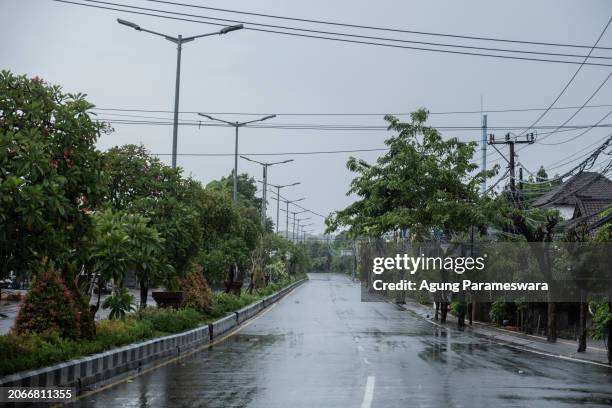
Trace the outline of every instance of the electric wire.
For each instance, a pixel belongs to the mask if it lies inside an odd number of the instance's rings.
[[[382,27],[335,22],[320,20],[290,17],[259,13],[249,12],[211,7],[206,6],[159,0],[143,0],[151,2],[188,7],[238,14],[269,18],[312,23],[347,27],[354,28],[393,32],[424,35],[448,37],[475,40],[525,44],[563,47],[586,48],[591,48],[591,45],[583,45],[541,42],[504,39],[490,37],[482,37],[451,34],[447,34],[419,31]],[[597,49],[612,49],[611,47],[597,47]]]
[[[585,57],[584,55],[535,51],[484,47],[455,44],[440,43],[383,37],[369,36],[349,33],[326,31],[284,26],[273,25],[235,19],[229,19],[163,10],[116,3],[98,0],[79,0],[83,2],[102,4],[159,13],[217,21],[221,21],[225,23],[241,24],[245,25],[261,27],[310,33],[363,39],[370,40],[396,42],[442,47],[482,50],[486,51],[542,55],[560,57],[581,58]],[[592,56],[589,58],[604,59],[612,59],[612,57],[602,56]]]
[[[557,96],[549,106],[549,109],[547,109],[539,115],[537,119],[532,123],[532,125],[522,131],[519,136],[523,135],[535,126],[550,110],[554,106],[567,90],[583,67],[587,64],[587,60],[607,30],[609,26],[612,21],[612,16],[608,21],[604,28],[601,32],[596,41],[589,51],[587,55],[583,61],[576,70],[570,79],[565,85]]]
[[[391,48],[433,52],[452,54],[465,55],[516,60],[568,64],[578,65],[582,66],[586,65],[595,66],[612,67],[612,64],[563,60],[542,58],[537,58],[481,53],[462,51],[409,46],[396,44],[381,43],[370,41],[365,41],[331,37],[320,35],[302,34],[298,33],[249,27],[244,28],[253,31],[297,37],[326,40],[340,42],[356,44],[377,46]],[[56,2],[86,7],[129,13],[179,21],[184,21],[217,26],[224,26],[224,24],[213,23],[185,18],[161,15],[152,13],[138,11],[121,9],[105,6],[79,3],[74,1],[62,0],[50,0]]]
[[[283,113],[276,113],[276,117],[285,116],[378,116],[382,117],[388,114],[394,116],[406,116],[411,114],[410,112],[388,113],[361,113],[351,112],[344,113],[302,112],[287,112]],[[429,112],[428,115],[456,115],[469,114],[494,113],[512,113],[538,111],[547,110],[543,107],[541,108],[516,108],[496,109],[465,111],[449,111]],[[142,109],[95,107],[91,109],[94,111],[139,112],[144,113],[166,113],[173,114],[174,110],[166,110]],[[270,112],[225,112],[179,111],[179,114],[192,114],[205,113],[211,115],[232,115],[255,116],[262,116],[270,114]],[[612,104],[587,105],[583,108],[611,108]],[[579,108],[581,106],[565,106],[561,107],[553,107],[549,110],[566,110]]]

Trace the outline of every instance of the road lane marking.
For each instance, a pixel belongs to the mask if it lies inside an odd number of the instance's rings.
[[[375,376],[368,376],[366,384],[365,391],[363,399],[361,406],[361,408],[370,408],[372,403],[375,383]]]

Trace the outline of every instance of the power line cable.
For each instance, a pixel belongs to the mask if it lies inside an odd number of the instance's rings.
[[[594,142],[575,152],[571,154],[570,155],[556,161],[545,166],[543,166],[545,169],[550,168],[557,168],[555,167],[551,167],[553,166],[579,154],[580,153],[599,143],[603,142],[608,136],[604,136],[604,137],[599,139]],[[582,157],[582,154],[581,156],[578,157]]]
[[[583,107],[587,105],[597,94],[608,81],[612,75],[611,71],[606,77],[599,85],[595,90],[587,99],[581,107],[577,109],[574,113],[559,126],[559,129],[566,125],[568,123],[582,111]],[[554,134],[557,129],[551,133],[543,137],[540,141],[545,139],[549,137]],[[586,130],[589,131],[593,128]]]
[[[252,128],[271,129],[319,130],[372,130],[389,131],[388,127],[383,125],[357,125],[305,123],[301,124],[285,123],[275,123],[271,122],[264,124],[255,124],[248,126]],[[171,125],[174,123],[170,121],[130,120],[126,119],[101,118],[97,118],[97,120],[109,123],[126,124],[165,125]],[[436,126],[431,124],[430,127],[442,130],[453,131],[480,130],[481,126],[442,125]],[[178,125],[205,127],[228,127],[230,125],[213,122],[181,121]],[[605,128],[612,127],[612,123],[594,125],[564,125],[560,129],[567,129],[576,130],[594,127],[601,128]],[[522,129],[523,126],[497,126],[487,128],[493,130],[513,130]],[[560,127],[556,126],[543,126],[536,126],[534,129],[556,129]]]
[[[390,44],[331,37],[320,35],[301,34],[292,32],[264,29],[258,28],[246,27],[244,28],[253,31],[284,35],[297,37],[317,39],[365,45],[379,46],[388,48],[407,49],[452,54],[486,57],[530,61],[567,64],[612,67],[612,64],[551,59],[525,57],[480,53],[452,50],[435,49],[394,44]],[[217,26],[223,26],[224,24],[214,23],[184,18],[161,15],[152,13],[129,10],[97,5],[80,3],[66,0],[50,0],[56,2],[94,8],[148,16],[179,21],[184,21]]]
[[[550,110],[557,102],[567,90],[583,67],[587,62],[591,54],[607,30],[612,20],[610,17],[603,30],[601,32],[596,41],[589,51],[587,55],[569,80],[562,89],[561,91],[545,111],[541,113],[532,125],[522,131],[519,136],[523,135],[535,126]]]
[[[484,41],[489,41],[524,44],[562,47],[585,48],[592,48],[588,45],[564,44],[560,43],[542,42],[529,41],[505,39],[490,37],[483,37],[462,35],[448,34],[419,31],[382,27],[335,22],[320,20],[291,17],[226,9],[183,3],[158,0],[144,0],[144,1],[188,7],[238,14],[269,18],[320,24],[381,31],[434,36]],[[612,49],[611,47],[595,47],[598,49]]]
[[[535,185],[548,183],[556,181],[560,181],[564,178],[570,176],[582,173],[583,171],[591,169],[593,167],[599,156],[603,151],[609,147],[612,142],[612,134],[609,134],[606,140],[597,148],[585,159],[577,165],[570,170],[561,175],[555,177],[542,182],[522,182],[530,185]],[[608,152],[603,154],[609,154]]]
[[[240,153],[244,156],[278,156],[301,155],[313,155],[332,154],[351,153],[368,152],[389,151],[389,148],[373,148],[369,149],[361,149],[341,150],[319,151],[288,152],[251,153]],[[233,157],[236,153],[178,153],[177,156],[211,157]],[[160,156],[171,156],[173,153],[152,153],[153,155]]]
[[[543,145],[559,145],[567,143],[575,140],[581,137],[592,130],[593,128],[594,127],[589,127],[578,135],[572,137],[564,141],[549,143],[544,143],[540,141],[536,141],[536,143]],[[609,116],[612,115],[612,110],[610,110],[607,114],[602,117],[599,121],[595,123],[595,126],[599,124]],[[541,139],[544,140],[544,139],[552,134],[557,133],[555,130],[548,135]]]
[[[236,24],[239,23],[253,26],[318,34],[357,38],[369,40],[384,41],[415,44],[431,46],[467,49],[471,49],[485,51],[502,52],[551,56],[560,57],[581,58],[585,55],[536,51],[495,48],[464,45],[411,40],[383,37],[369,36],[349,33],[326,31],[284,26],[273,25],[235,19],[229,19],[163,10],[122,4],[98,0],[79,0],[84,2],[102,4],[152,12],[210,20]],[[612,60],[612,57],[602,56],[591,56],[591,58]]]
[[[510,108],[508,109],[497,109],[466,111],[451,111],[429,112],[429,115],[452,115],[469,114],[494,113],[513,113],[537,111],[542,111],[548,108]],[[276,113],[276,117],[283,116],[378,116],[382,117],[388,114],[395,116],[406,116],[411,114],[410,112],[398,113],[328,113],[320,112],[316,113],[302,112],[286,113]],[[173,110],[136,109],[122,108],[104,108],[94,107],[91,111],[106,111],[129,112],[156,113],[168,113],[173,114]],[[269,112],[202,112],[211,115],[233,115],[256,116],[260,116],[269,114]],[[587,105],[583,108],[607,108],[612,107],[612,104]],[[579,106],[566,106],[562,107],[553,107],[549,110],[564,110],[581,108]],[[179,111],[180,114],[197,114],[203,111]]]

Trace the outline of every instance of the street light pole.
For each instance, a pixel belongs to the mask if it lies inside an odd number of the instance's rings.
[[[249,124],[264,121],[276,117],[276,115],[270,115],[254,120],[243,122],[237,122],[239,121],[232,122],[221,119],[216,118],[212,116],[202,113],[198,113],[198,115],[205,117],[211,120],[227,124],[227,125],[235,127],[235,145],[234,164],[233,187],[233,199],[234,203],[237,199],[238,181],[238,151],[239,133],[238,129]]]
[[[314,225],[314,223],[310,223],[306,224],[303,224],[302,227],[302,242],[305,242],[306,234],[306,232],[305,227]]]
[[[277,190],[277,198],[276,196],[277,203],[277,207],[276,228],[276,232],[278,235],[279,229],[279,223],[280,203],[281,199],[280,194],[280,190],[283,188],[294,186],[301,184],[299,181],[295,183],[283,185],[275,185],[270,183],[269,185],[276,188]],[[290,202],[295,202],[303,200],[303,198],[299,200],[294,200]],[[263,184],[263,182],[259,180],[257,181]],[[288,204],[287,202],[287,208],[288,206],[289,202]]]
[[[299,232],[300,226],[300,222],[308,220],[312,219],[310,218],[312,217],[307,217],[305,218],[297,219],[297,233],[296,235],[295,223],[294,226],[294,237],[293,237],[295,242],[299,242],[299,237],[300,233]],[[300,211],[302,212],[294,213],[294,222],[296,221],[295,218],[295,214],[306,212],[307,211]]]
[[[175,92],[174,110],[173,127],[172,152],[172,168],[176,168],[177,156],[178,125],[179,104],[180,82],[181,57],[182,49],[182,41],[183,43],[182,35],[178,35],[176,43],[177,45],[177,62],[176,69]]]
[[[286,217],[286,240],[288,240],[288,227],[289,211],[289,207],[290,201],[287,201],[286,204],[287,204]]]
[[[296,200],[284,200],[287,205],[287,209],[285,210],[280,210],[285,212],[287,217],[286,221],[285,222],[285,238],[288,242],[289,238],[289,213],[293,213],[293,211],[289,211],[289,204],[298,203],[296,202],[301,201],[307,199],[303,197]],[[300,211],[296,212],[296,214],[300,214],[309,210],[302,210],[304,211]],[[294,217],[295,219],[295,214]]]
[[[263,170],[263,179],[262,206],[261,210],[262,220],[262,224],[265,229],[266,212],[267,201],[266,203],[267,196],[267,169],[273,165],[289,163],[295,161],[292,159],[282,161],[265,163],[267,162],[260,162],[241,155],[240,157],[244,159],[258,164],[262,166]]]
[[[238,135],[239,133],[239,129],[238,122],[236,122],[235,129],[235,149],[234,160],[233,195],[233,201],[237,203],[238,183],[238,173],[237,175],[238,167],[238,145],[239,139]]]
[[[137,24],[132,22],[120,19],[116,19],[118,23],[137,30],[160,36],[167,40],[176,44],[177,46],[177,61],[175,87],[174,117],[173,122],[172,157],[172,168],[176,168],[177,154],[178,125],[179,103],[180,81],[181,56],[183,43],[189,42],[199,38],[214,35],[221,35],[244,28],[242,24],[225,27],[218,31],[194,36],[186,37],[179,35],[175,37],[150,30],[142,28]]]

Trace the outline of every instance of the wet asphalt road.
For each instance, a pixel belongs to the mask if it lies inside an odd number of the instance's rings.
[[[71,406],[97,407],[353,407],[563,407],[612,405],[612,369],[551,358],[519,351],[466,334],[440,329],[388,303],[361,303],[359,285],[340,275],[312,274],[310,280],[234,335],[213,347],[135,378],[133,382],[120,384],[77,402]]]

